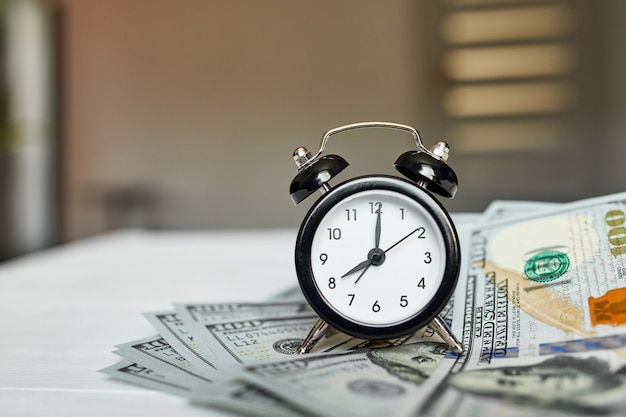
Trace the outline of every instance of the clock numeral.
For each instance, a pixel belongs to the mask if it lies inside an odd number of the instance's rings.
[[[426,237],[424,236],[425,232],[425,228],[423,227],[419,227],[417,230],[418,235],[417,238],[420,239],[425,239]]]
[[[419,288],[425,289],[425,278],[423,277],[422,276],[417,285],[418,289]]]
[[[348,295],[350,298],[349,304],[347,305],[351,306],[354,300],[355,296],[355,294],[348,294]]]
[[[341,229],[339,228],[327,228],[327,230],[329,234],[329,240],[337,240],[341,239]]]
[[[322,263],[322,265],[324,265],[328,259],[328,255],[326,253],[322,253],[319,258]]]
[[[425,251],[425,256],[424,263],[429,264],[433,261],[432,260],[431,253],[427,251],[426,253]]]
[[[376,300],[372,307],[372,311],[375,312],[379,312],[381,309],[380,305],[378,304],[378,300]]]
[[[328,287],[331,289],[335,289],[336,287],[336,281],[334,277],[330,277],[329,280]]]
[[[356,221],[357,219],[357,210],[355,209],[345,209],[346,214],[347,218],[347,221]]]
[[[404,208],[399,208],[401,215],[401,220],[404,220],[405,213]]]
[[[400,297],[400,306],[403,307],[407,307],[408,305],[408,300],[406,295],[404,295]]]
[[[369,202],[371,215],[372,214],[382,214],[382,203],[380,202]]]

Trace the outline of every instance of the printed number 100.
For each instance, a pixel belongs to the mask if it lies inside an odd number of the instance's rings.
[[[624,225],[626,217],[623,211],[619,210],[610,210],[605,216],[606,224],[612,227],[608,233],[608,238],[610,243],[613,247],[610,249],[613,256],[617,257],[626,253],[626,228]]]

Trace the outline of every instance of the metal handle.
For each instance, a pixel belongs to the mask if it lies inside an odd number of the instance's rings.
[[[311,159],[314,159],[320,156],[325,150],[328,140],[332,135],[351,130],[363,128],[387,128],[401,130],[408,132],[412,134],[419,150],[427,151],[422,142],[418,131],[413,127],[406,125],[388,122],[361,122],[359,123],[350,124],[331,129],[325,133],[321,140],[319,150]]]

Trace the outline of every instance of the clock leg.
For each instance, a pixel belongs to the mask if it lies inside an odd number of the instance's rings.
[[[300,354],[309,353],[327,331],[329,327],[328,323],[321,319],[319,319],[315,324],[311,330],[303,343],[296,351]]]
[[[430,324],[430,327],[443,339],[445,343],[449,345],[451,351],[457,354],[461,354],[464,350],[463,346],[455,336],[445,322],[440,316],[436,316]]]

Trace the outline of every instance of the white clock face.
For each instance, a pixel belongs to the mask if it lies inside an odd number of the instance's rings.
[[[446,254],[443,236],[431,214],[413,199],[401,193],[389,190],[364,190],[348,196],[333,207],[323,216],[313,236],[311,248],[311,268],[314,280],[320,294],[336,312],[350,321],[372,326],[385,326],[399,323],[421,312],[435,295],[440,286],[446,265]]]

